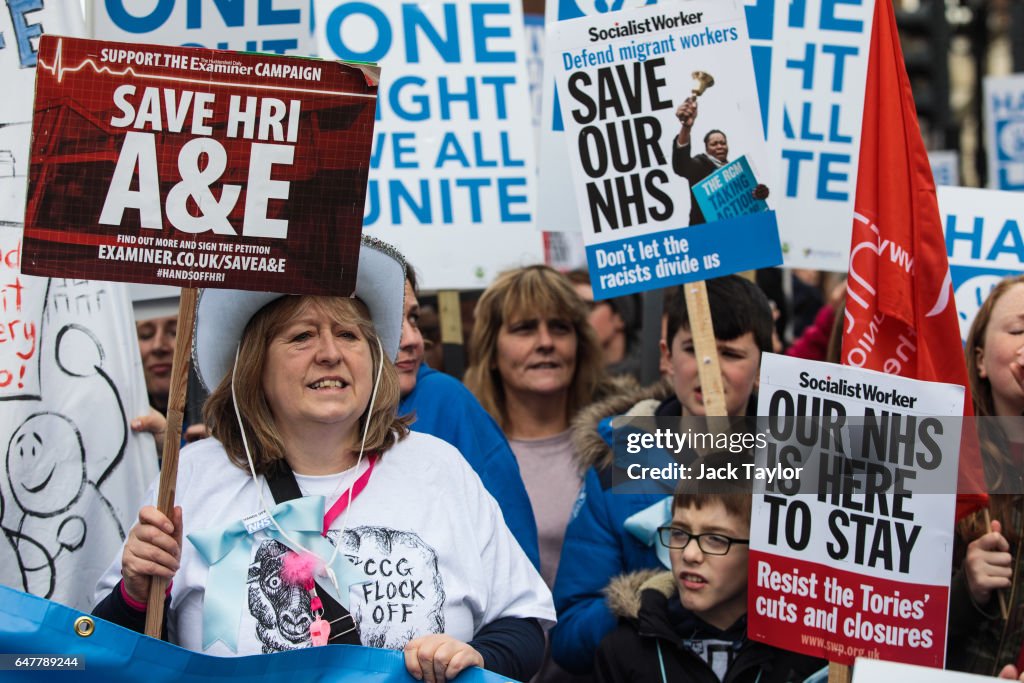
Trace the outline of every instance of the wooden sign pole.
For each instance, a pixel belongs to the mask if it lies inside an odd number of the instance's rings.
[[[851,683],[852,679],[852,666],[829,661],[829,666],[828,683]]]
[[[465,369],[464,336],[462,325],[461,305],[459,292],[452,290],[438,291],[438,312],[441,335],[445,373],[458,378],[463,376]]]
[[[705,280],[683,285],[686,300],[690,329],[693,340],[695,357],[697,361],[703,402],[706,417],[727,417],[716,339],[713,328]]]
[[[172,372],[167,411],[167,430],[165,436],[157,503],[158,510],[169,518],[173,518],[178,460],[191,361],[191,353],[198,292],[196,288],[182,288],[178,315],[176,344],[172,362]],[[152,576],[146,616],[145,635],[160,639],[168,580],[162,577]]]

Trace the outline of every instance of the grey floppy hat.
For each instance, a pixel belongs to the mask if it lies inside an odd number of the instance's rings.
[[[205,289],[200,291],[196,312],[192,352],[194,368],[208,391],[214,390],[231,369],[237,346],[249,321],[263,307],[285,295],[279,293],[222,289]],[[366,304],[386,355],[393,360],[398,356],[403,321],[406,265],[403,257],[391,244],[363,235],[358,263],[357,280],[354,295]]]

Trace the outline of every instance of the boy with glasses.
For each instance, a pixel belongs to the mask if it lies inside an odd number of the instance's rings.
[[[662,366],[667,376],[663,383],[632,393],[626,392],[589,406],[574,420],[580,469],[585,471],[584,487],[566,532],[554,591],[558,622],[550,633],[553,659],[572,674],[591,673],[598,644],[616,627],[616,619],[604,599],[611,580],[623,574],[663,567],[646,533],[642,539],[629,529],[630,520],[655,504],[661,505],[673,494],[673,484],[662,481],[646,482],[644,492],[621,495],[625,487],[615,485],[615,480],[628,481],[626,466],[613,452],[611,419],[618,415],[665,418],[705,415],[699,369],[684,293],[680,286],[666,304],[666,334],[660,345]],[[707,281],[708,300],[716,338],[727,411],[732,418],[756,412],[755,394],[762,352],[771,352],[773,321],[768,299],[755,284],[735,274]],[[691,451],[679,456],[680,463],[691,466],[697,454]]]
[[[748,552],[751,506],[750,481],[744,478],[729,483],[682,481],[673,499],[671,524],[659,528],[659,541],[670,549],[672,572],[646,572],[620,577],[608,589],[608,600],[620,623],[598,648],[595,671],[598,683],[620,683],[645,681],[700,682],[743,682],[776,683],[803,680],[823,667],[825,662],[746,639]],[[726,465],[730,460],[727,453],[706,456],[707,466]]]

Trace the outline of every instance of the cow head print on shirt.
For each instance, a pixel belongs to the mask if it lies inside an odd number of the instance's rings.
[[[367,583],[351,588],[349,608],[358,624],[362,644],[372,648],[402,649],[409,640],[419,636],[444,632],[444,585],[439,572],[436,552],[414,533],[387,528],[366,526],[345,530],[341,551],[363,572]],[[310,646],[308,629],[312,619],[309,593],[300,587],[284,583],[280,577],[282,559],[288,548],[275,541],[264,541],[258,548],[248,575],[248,601],[250,613],[255,620],[256,635],[265,654]],[[329,540],[336,544],[339,532],[329,532]]]

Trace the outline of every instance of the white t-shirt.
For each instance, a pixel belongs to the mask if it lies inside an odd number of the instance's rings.
[[[507,528],[496,503],[456,449],[435,437],[414,432],[384,454],[377,464],[364,490],[334,523],[328,537],[335,543],[344,524],[343,553],[362,570],[369,583],[351,588],[349,609],[358,623],[362,644],[373,647],[400,649],[412,638],[439,632],[467,642],[483,626],[503,617],[535,618],[553,623],[556,616],[549,590]],[[217,640],[205,653],[225,656],[275,652],[308,646],[309,598],[305,590],[277,579],[284,547],[274,540],[255,542],[247,582],[248,599],[240,618],[237,653]],[[182,450],[177,483],[177,504],[182,507],[186,535],[200,529],[218,529],[262,509],[251,476],[230,462],[219,442],[207,438]],[[208,566],[189,541],[183,543],[181,566],[173,581],[168,627],[170,640],[193,651],[203,651],[202,611]],[[120,579],[120,554],[97,586],[97,602],[108,594]],[[300,486],[312,494],[337,488],[338,477],[326,478],[318,485],[316,478],[299,477]],[[275,504],[262,476],[258,478],[268,505]],[[345,490],[355,472],[348,472],[341,489]],[[155,500],[155,484],[149,499]]]

